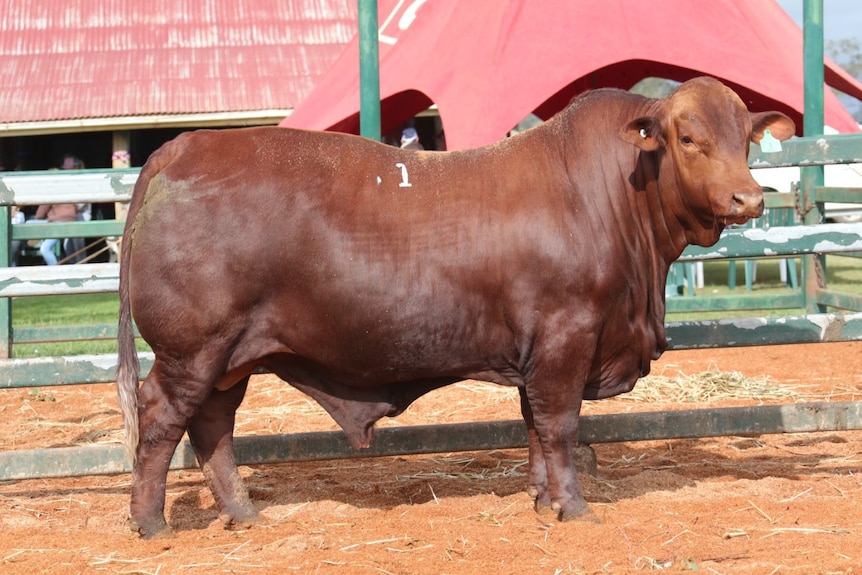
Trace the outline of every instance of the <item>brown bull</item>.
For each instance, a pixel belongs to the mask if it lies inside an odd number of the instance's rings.
[[[529,438],[529,484],[537,509],[552,508],[562,520],[592,515],[581,494],[572,460],[581,402],[629,391],[666,347],[664,289],[668,268],[688,244],[712,245],[726,225],[742,223],[763,213],[762,193],[746,167],[749,141],[758,142],[766,129],[781,140],[793,134],[794,124],[780,112],[750,114],[736,94],[713,78],[686,81],[671,97],[657,101],[615,89],[584,93],[543,126],[481,149],[446,153],[404,151],[354,136],[271,128],[186,133],[154,152],[139,176],[126,225],[121,263],[118,386],[129,448],[135,459],[131,503],[132,526],[146,537],[165,532],[165,485],[169,459],[186,430],[226,524],[249,523],[257,514],[238,473],[233,454],[233,418],[255,368],[266,367],[319,402],[340,425],[355,448],[368,447],[378,418],[400,414],[416,397],[467,377],[518,387]],[[140,389],[130,313],[155,354],[155,364]]]

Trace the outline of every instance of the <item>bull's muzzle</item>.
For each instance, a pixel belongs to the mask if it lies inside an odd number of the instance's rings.
[[[759,187],[756,191],[739,191],[732,196],[731,203],[731,213],[732,217],[749,218],[755,218],[759,217],[763,214],[764,206],[763,195],[762,191]]]

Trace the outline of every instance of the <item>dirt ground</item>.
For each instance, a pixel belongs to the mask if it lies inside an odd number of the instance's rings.
[[[526,450],[515,450],[245,467],[241,469],[263,521],[247,531],[226,531],[218,521],[211,496],[197,471],[170,472],[166,513],[175,533],[171,538],[144,542],[127,529],[129,475],[0,482],[0,574],[125,573],[129,574],[280,573],[439,575],[631,573],[656,570],[726,574],[862,574],[862,432],[854,431],[594,445],[598,460],[598,476],[580,475],[586,498],[603,523],[559,523],[536,514],[525,491]],[[669,352],[652,368],[655,375],[697,374],[704,371],[741,372],[791,396],[747,399],[717,397],[695,403],[677,397],[646,401],[623,397],[588,404],[586,414],[791,402],[862,400],[862,344],[848,343]],[[0,391],[0,451],[120,441],[120,418],[111,385]],[[237,422],[239,435],[335,429],[328,417],[302,395],[271,376],[256,376]],[[390,425],[519,418],[516,391],[467,381],[426,396]]]

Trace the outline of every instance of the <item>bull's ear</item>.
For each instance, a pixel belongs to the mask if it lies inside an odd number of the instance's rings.
[[[759,144],[766,130],[769,130],[772,136],[781,141],[789,139],[795,132],[795,125],[793,121],[783,113],[775,111],[770,112],[751,113],[752,129],[752,134],[751,139],[755,144]]]
[[[631,121],[622,129],[620,134],[623,140],[645,151],[654,151],[665,144],[662,134],[661,125],[657,118],[650,116],[644,116]]]

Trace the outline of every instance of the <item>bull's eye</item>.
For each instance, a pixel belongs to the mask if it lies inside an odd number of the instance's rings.
[[[694,143],[691,137],[687,136],[684,136],[680,138],[680,142],[685,145],[690,145]]]

